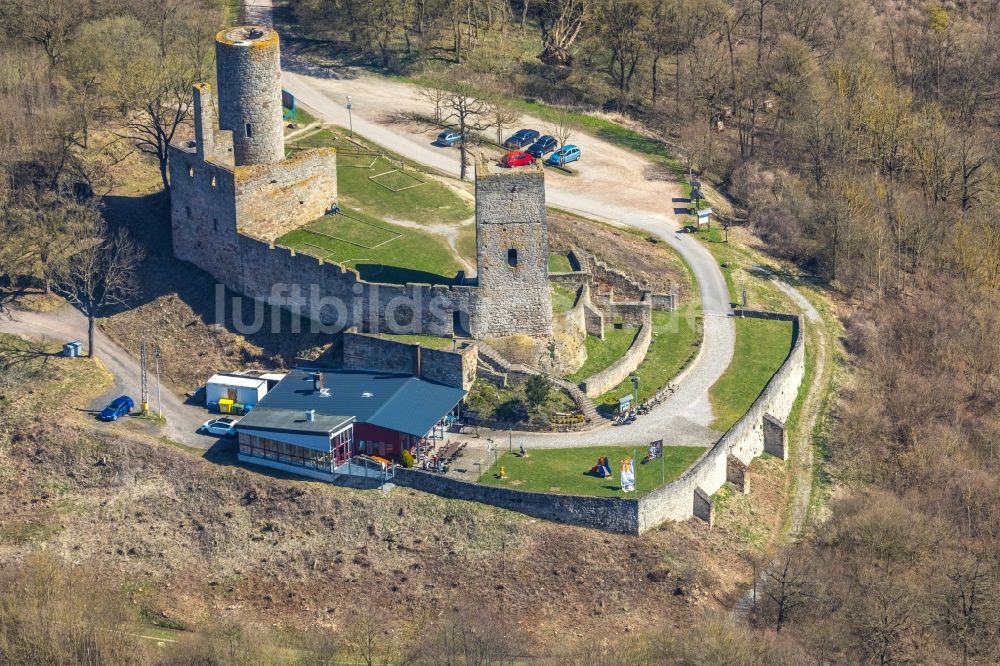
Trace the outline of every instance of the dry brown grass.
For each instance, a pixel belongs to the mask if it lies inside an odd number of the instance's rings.
[[[676,286],[681,301],[686,302],[693,296],[692,279],[687,268],[677,254],[661,241],[655,244],[649,241],[647,235],[594,222],[562,212],[549,211],[548,217],[550,249],[565,250],[576,247],[595,256],[609,266],[629,275],[639,283],[647,285],[656,292],[669,293],[671,286]]]
[[[716,608],[747,578],[749,548],[728,528],[712,531],[697,522],[671,525],[638,539],[541,522],[476,504],[447,500],[401,488],[388,495],[338,488],[320,482],[275,478],[241,468],[216,465],[139,436],[54,428],[21,438],[2,454],[2,464],[17,478],[0,495],[6,526],[18,526],[18,537],[0,539],[0,562],[13,562],[42,547],[68,560],[96,563],[130,586],[133,601],[153,613],[196,626],[227,618],[338,630],[348,625],[358,602],[372,596],[404,623],[469,603],[493,613],[517,618],[517,628],[538,648],[574,644],[590,636],[642,632],[661,623],[680,622],[692,612]]]

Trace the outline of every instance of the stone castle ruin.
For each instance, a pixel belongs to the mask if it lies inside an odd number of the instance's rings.
[[[232,291],[293,311],[336,329],[494,339],[515,338],[524,355],[511,358],[537,368],[562,372],[575,370],[586,360],[586,335],[602,336],[605,322],[623,321],[649,329],[651,309],[674,307],[673,297],[646,292],[627,277],[605,269],[598,261],[581,256],[575,273],[548,275],[549,250],[542,165],[513,170],[497,170],[481,158],[475,168],[477,275],[472,278],[460,274],[449,284],[390,284],[362,280],[358,271],[274,244],[279,237],[329,213],[337,201],[337,153],[335,148],[317,148],[285,156],[279,36],[271,27],[247,26],[225,29],[216,36],[217,94],[205,83],[194,86],[194,139],[170,146],[171,219],[174,255],[201,267]],[[570,312],[552,316],[549,281],[576,291],[578,301]],[[638,361],[643,357],[647,343],[637,345]],[[600,384],[612,382],[624,369]]]
[[[281,98],[279,36],[271,27],[245,26],[222,30],[216,37],[218,91],[215,99],[207,83],[194,86],[195,139],[170,146],[171,213],[174,255],[197,265],[234,291],[300,312],[325,324],[364,331],[468,336],[482,338],[518,335],[549,337],[552,329],[547,270],[548,247],[542,168],[500,173],[480,162],[476,182],[477,278],[459,277],[450,285],[374,283],[362,280],[356,271],[274,245],[276,238],[328,213],[337,200],[336,149],[310,149],[285,158]]]

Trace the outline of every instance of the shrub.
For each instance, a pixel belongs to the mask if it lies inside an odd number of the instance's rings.
[[[409,450],[404,449],[402,453],[402,461],[404,468],[410,468],[414,467],[415,461],[413,456]]]

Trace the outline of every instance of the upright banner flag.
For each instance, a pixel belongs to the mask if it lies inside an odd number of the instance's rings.
[[[635,491],[635,476],[633,460],[631,457],[621,460],[621,483],[622,491],[627,493],[630,492]]]

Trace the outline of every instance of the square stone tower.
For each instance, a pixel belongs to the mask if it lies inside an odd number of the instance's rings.
[[[478,283],[475,310],[471,325],[473,338],[488,338],[519,334],[537,337],[550,337],[552,333],[551,305],[548,282],[548,244],[543,171],[541,165],[509,170],[495,170],[484,160],[478,160],[476,167],[476,214]]]

